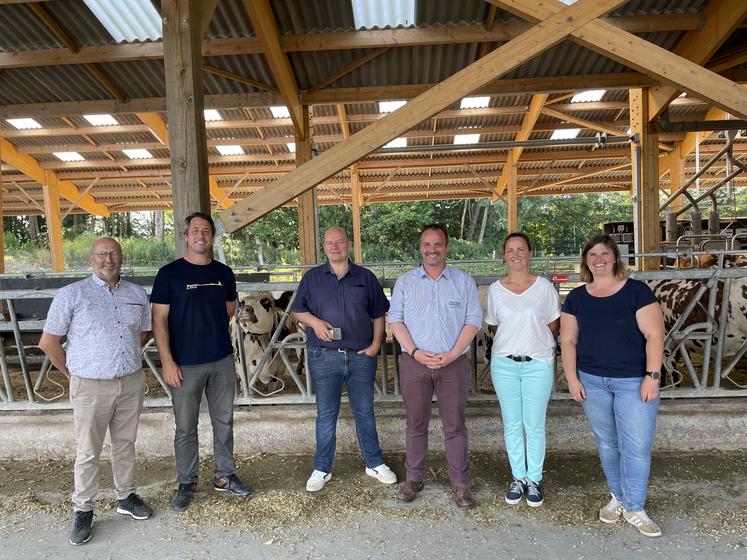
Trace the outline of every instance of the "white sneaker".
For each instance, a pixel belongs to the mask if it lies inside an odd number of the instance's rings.
[[[370,476],[377,479],[380,482],[384,484],[393,484],[397,482],[397,476],[386,464],[382,464],[375,468],[366,468],[365,473]]]
[[[640,511],[634,512],[623,511],[622,515],[627,522],[637,528],[642,535],[649,537],[658,537],[662,535],[662,533],[658,525],[651,520],[646,513],[644,509]]]
[[[613,495],[611,499],[607,505],[600,509],[599,516],[600,521],[604,523],[613,524],[618,521],[623,511],[622,503]]]
[[[326,473],[318,470],[314,470],[308,480],[306,484],[306,490],[309,492],[316,492],[321,490],[327,482],[331,479],[332,475],[331,473]]]

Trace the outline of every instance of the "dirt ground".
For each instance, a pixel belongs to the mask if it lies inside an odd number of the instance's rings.
[[[502,499],[510,473],[503,453],[472,453],[473,490],[480,505],[473,511],[460,511],[453,505],[443,454],[432,454],[426,489],[414,503],[402,506],[394,498],[396,488],[384,486],[364,474],[361,459],[354,455],[338,455],[332,481],[318,494],[307,494],[303,487],[311,469],[309,457],[264,455],[238,457],[238,474],[256,488],[251,499],[239,499],[210,489],[212,462],[202,461],[200,489],[191,508],[178,515],[167,507],[174,488],[173,459],[140,461],[137,474],[140,494],[157,510],[152,520],[137,521],[115,514],[110,469],[102,465],[102,489],[96,513],[93,540],[80,548],[66,544],[73,514],[68,499],[72,484],[72,461],[0,461],[0,559],[76,558],[80,559],[199,558],[315,559],[418,558],[515,558],[519,559],[652,558],[670,559],[709,558],[747,558],[747,452],[699,455],[659,454],[654,458],[648,512],[661,525],[665,535],[658,539],[643,538],[633,527],[619,523],[610,527],[597,521],[597,509],[607,501],[606,489],[596,455],[548,453],[545,474],[546,503],[541,509],[506,505]],[[402,455],[386,455],[387,462],[402,477]]]

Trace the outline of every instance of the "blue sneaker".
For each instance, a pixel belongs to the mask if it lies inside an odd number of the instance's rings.
[[[526,494],[527,505],[531,507],[539,507],[543,505],[544,499],[544,495],[540,484],[529,479],[526,479],[525,485],[526,489]]]
[[[517,505],[525,494],[526,492],[526,488],[525,483],[523,479],[518,479],[514,478],[510,485],[508,490],[505,496],[505,500],[507,504],[512,505]]]
[[[214,489],[217,491],[227,492],[234,495],[242,497],[247,497],[252,493],[252,489],[241,481],[235,474],[230,474],[228,476],[214,479]]]

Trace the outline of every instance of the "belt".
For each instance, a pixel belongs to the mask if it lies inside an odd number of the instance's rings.
[[[339,352],[343,353],[352,352],[357,352],[357,350],[346,348],[337,348],[336,350]]]
[[[521,356],[507,355],[506,357],[516,362],[528,362],[533,360],[530,356]]]

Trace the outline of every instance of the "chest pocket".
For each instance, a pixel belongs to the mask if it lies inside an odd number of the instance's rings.
[[[141,323],[141,317],[143,316],[144,308],[144,304],[137,302],[129,301],[125,300],[118,305],[121,318],[118,320],[122,321],[123,325],[129,328],[139,328]]]

